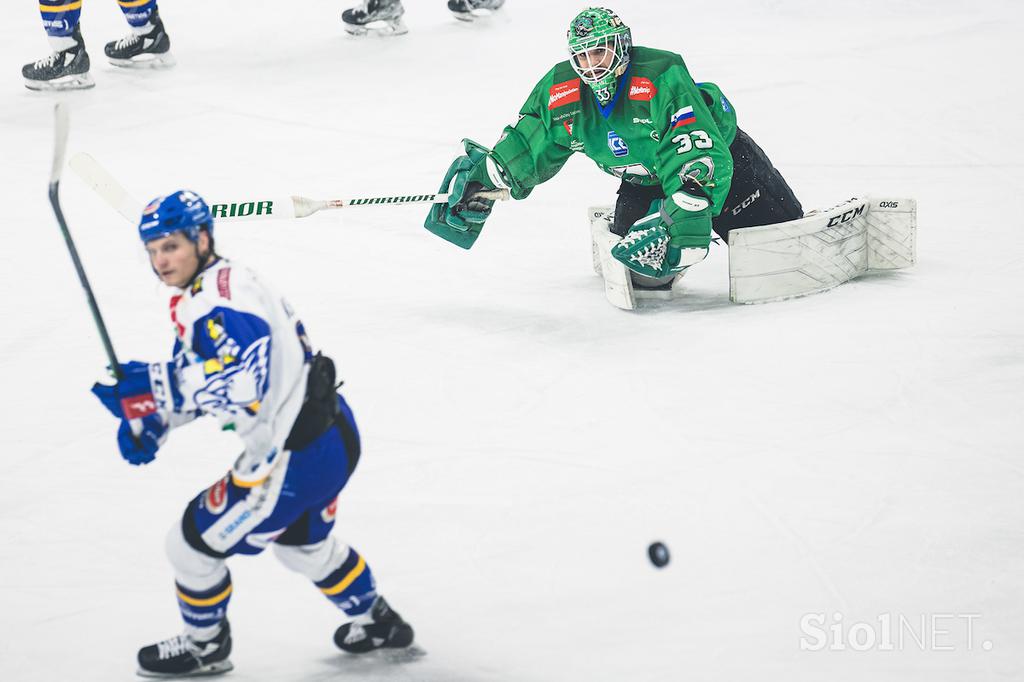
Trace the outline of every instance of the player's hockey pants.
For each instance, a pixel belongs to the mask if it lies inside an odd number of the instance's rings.
[[[224,618],[233,586],[224,560],[236,554],[258,554],[272,543],[278,560],[313,581],[323,594],[352,617],[367,611],[376,595],[374,576],[363,558],[353,549],[329,536],[334,524],[338,495],[346,484],[359,458],[359,437],[351,411],[339,395],[339,412],[334,424],[302,450],[282,452],[282,460],[269,477],[255,486],[241,485],[230,473],[190,501],[180,522],[173,525],[167,539],[167,552],[174,568],[179,607],[190,632],[200,638]]]
[[[802,206],[783,177],[751,137],[737,128],[736,136],[730,148],[734,164],[731,187],[720,214],[712,222],[713,230],[728,243],[728,233],[731,229],[789,221],[803,217]],[[623,181],[618,191],[613,230],[617,234],[624,235],[635,222],[649,214],[652,202],[664,198],[661,186],[641,186]]]

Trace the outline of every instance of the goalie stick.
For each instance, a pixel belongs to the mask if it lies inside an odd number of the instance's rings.
[[[58,223],[81,285],[85,293],[92,316],[102,341],[111,370],[118,380],[123,379],[123,372],[115,354],[108,332],[64,216],[59,197],[59,187],[66,150],[69,128],[69,118],[68,105],[62,101],[55,106],[55,141],[49,185],[49,200]]]
[[[348,199],[318,200],[300,196],[268,196],[228,201],[214,200],[209,202],[214,218],[218,220],[254,220],[303,218],[323,210],[331,210],[351,207],[425,203],[447,203],[450,195],[444,193],[364,197]],[[137,222],[143,209],[143,204],[131,196],[119,182],[88,153],[79,153],[70,158],[69,165],[84,182],[123,217],[133,224]],[[509,192],[505,188],[477,193],[483,198],[493,200],[509,200]]]

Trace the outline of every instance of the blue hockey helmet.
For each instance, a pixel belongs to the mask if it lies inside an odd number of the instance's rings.
[[[198,239],[200,228],[205,228],[211,237],[213,232],[213,216],[207,203],[195,192],[188,190],[180,190],[157,198],[150,202],[143,211],[138,228],[140,238],[144,243],[178,232],[184,232],[187,238],[195,243]]]

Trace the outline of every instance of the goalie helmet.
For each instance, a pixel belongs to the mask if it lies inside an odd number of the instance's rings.
[[[608,104],[615,95],[618,78],[624,74],[629,64],[632,44],[631,32],[614,11],[604,8],[588,8],[579,13],[570,24],[567,37],[571,65],[580,78],[591,88],[602,105]]]
[[[138,228],[140,238],[144,243],[182,231],[190,241],[197,242],[200,229],[205,228],[211,237],[213,233],[213,218],[210,208],[198,194],[189,190],[179,190],[168,195],[159,197],[151,201],[143,211]]]

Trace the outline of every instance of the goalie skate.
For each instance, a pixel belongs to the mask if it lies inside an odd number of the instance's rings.
[[[402,18],[404,11],[401,0],[365,0],[362,4],[356,7],[345,10],[342,14],[342,21],[346,32],[354,36],[363,36],[371,33],[380,36],[402,35],[409,32]]]

